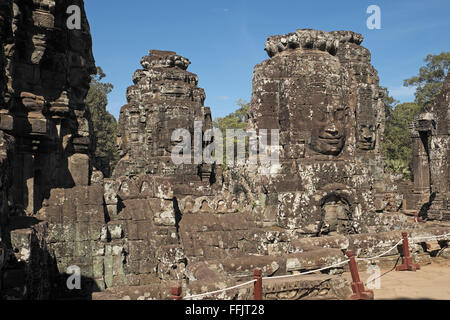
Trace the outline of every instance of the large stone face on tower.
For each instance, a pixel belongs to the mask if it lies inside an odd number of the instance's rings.
[[[174,174],[197,176],[197,166],[177,166],[173,164],[171,157],[172,148],[181,141],[176,140],[172,142],[172,133],[178,129],[186,129],[194,138],[194,126],[196,121],[200,124],[199,133],[211,127],[211,116],[210,109],[204,106],[205,94],[204,90],[198,87],[198,76],[185,70],[191,65],[189,60],[174,53],[176,52],[151,50],[148,56],[143,57],[141,63],[144,69],[136,71],[133,77],[134,85],[128,88],[127,95],[128,104],[122,107],[118,127],[119,147],[121,159],[114,172],[114,177],[144,174],[175,175]]]
[[[376,70],[371,65],[369,51],[361,46],[362,35],[347,31],[327,32],[312,30],[298,30],[291,34],[269,37],[265,47],[270,59],[256,66],[254,74],[250,124],[253,129],[280,129],[280,158],[281,166],[277,173],[260,183],[273,200],[267,205],[276,207],[276,217],[272,216],[264,219],[275,219],[279,226],[307,234],[354,233],[366,229],[376,210],[376,192],[382,192],[383,168],[380,151],[381,137],[384,126],[384,106]]]
[[[121,159],[111,179],[104,179],[99,171],[92,172],[90,161],[92,146],[90,117],[84,101],[89,85],[89,75],[95,71],[88,25],[81,0],[9,0],[0,4],[0,298],[28,299],[78,297],[89,297],[96,291],[118,292],[118,296],[129,299],[167,299],[171,286],[182,283],[185,294],[194,294],[235,285],[253,278],[253,268],[260,268],[268,277],[314,270],[346,260],[343,249],[360,250],[360,258],[382,253],[398,239],[399,233],[342,236],[346,234],[402,229],[408,224],[397,216],[390,221],[375,211],[376,192],[383,192],[380,142],[384,116],[377,74],[371,65],[369,52],[360,45],[362,37],[356,33],[301,30],[289,35],[269,37],[266,50],[271,58],[256,67],[255,72],[250,127],[257,129],[279,129],[281,133],[281,161],[270,176],[259,174],[266,165],[222,169],[201,162],[179,165],[173,162],[171,152],[180,139],[171,139],[175,129],[183,129],[189,133],[190,151],[204,148],[203,135],[212,126],[209,108],[203,106],[205,95],[196,75],[186,71],[190,61],[173,52],[152,50],[141,62],[144,69],[136,71],[127,93],[128,103],[121,110],[118,137]],[[347,298],[350,288],[337,273],[344,271],[339,267],[312,279],[277,281],[264,289],[267,299],[295,299],[320,297]],[[82,30],[67,30],[67,7],[77,5],[81,10]],[[221,294],[220,299],[249,299],[252,289],[242,288]],[[81,274],[81,290],[68,290],[68,275],[79,267]],[[414,224],[414,236],[430,235],[426,229]],[[449,233],[443,227],[431,234]],[[442,117],[437,127],[443,128]],[[443,106],[448,106],[447,95]]]

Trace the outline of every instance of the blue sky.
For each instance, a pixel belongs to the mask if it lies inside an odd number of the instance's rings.
[[[362,44],[371,51],[373,64],[379,73],[381,85],[389,88],[392,95],[401,102],[414,101],[414,89],[403,87],[403,80],[417,74],[427,54],[436,54],[450,50],[450,18],[450,0],[407,0],[383,1],[345,0],[341,1],[261,0],[230,0],[226,1],[210,0],[180,0],[164,1],[142,0],[84,0],[91,28],[94,54],[97,65],[101,66],[107,75],[106,81],[113,83],[115,87],[109,98],[108,109],[117,119],[121,108],[126,102],[126,88],[132,84],[132,75],[140,66],[140,58],[147,54],[149,49],[171,50],[190,59],[192,63],[188,70],[199,75],[199,86],[205,89],[207,97],[205,105],[212,107],[213,117],[223,116],[235,110],[237,99],[251,100],[253,67],[268,58],[263,46],[268,36],[289,33],[301,28],[310,28],[328,31],[339,30],[351,30],[363,34],[365,40]],[[369,5],[378,5],[381,9],[381,30],[369,30],[365,24],[369,16],[366,12]]]

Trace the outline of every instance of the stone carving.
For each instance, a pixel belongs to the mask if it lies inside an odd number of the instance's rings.
[[[254,74],[250,125],[252,129],[279,129],[282,149],[280,171],[267,181],[261,181],[251,168],[246,168],[252,179],[260,181],[254,185],[264,185],[260,192],[267,190],[278,198],[277,217],[274,223],[284,228],[295,229],[302,233],[321,234],[321,225],[332,216],[333,226],[329,232],[337,231],[336,218],[346,220],[344,228],[339,228],[339,232],[362,232],[361,226],[368,226],[367,221],[374,217],[376,196],[383,193],[383,169],[383,164],[380,149],[382,131],[384,127],[384,106],[376,70],[370,65],[370,52],[360,45],[363,39],[361,35],[348,31],[326,32],[306,29],[288,35],[268,37],[266,49],[270,59],[256,66]],[[345,214],[327,213],[330,207],[321,205],[322,200],[345,188],[353,196],[341,199],[351,211]],[[333,184],[340,184],[339,189],[333,189]],[[252,189],[252,194],[259,191]]]
[[[330,235],[343,234],[347,234],[351,233],[351,214],[350,207],[346,200],[337,196],[333,195],[327,198],[326,201],[322,206],[323,216],[322,221],[322,225],[320,229],[320,235],[326,234]]]
[[[286,35],[269,37],[266,43],[266,51],[270,58],[277,54],[288,50],[305,49],[316,49],[322,51],[328,52],[333,55],[334,55],[342,43],[353,43],[357,45],[361,44],[363,41],[362,35],[356,33],[345,31],[326,32],[324,31],[308,29],[299,29],[294,33],[290,33]]]
[[[62,227],[62,208],[58,205],[66,202],[64,215],[70,202],[80,204],[73,192],[71,200],[59,198],[53,207],[52,190],[77,186],[88,189],[92,170],[90,163],[92,133],[89,110],[85,106],[84,100],[89,89],[90,75],[96,71],[92,51],[92,42],[82,0],[69,1],[39,0],[32,1],[8,0],[0,3],[0,126],[2,158],[1,190],[2,194],[0,220],[2,239],[8,245],[9,273],[24,274],[22,283],[7,282],[3,288],[8,296],[44,298],[52,294],[48,288],[52,277],[49,273],[55,266],[48,264],[51,250],[55,254],[51,257],[59,262],[68,256],[73,243],[69,245],[73,235],[63,235],[57,231],[58,237],[51,239],[46,236],[56,229],[60,231]],[[30,263],[24,269],[14,264],[14,259],[22,259],[12,253],[13,236],[27,234],[28,240],[18,242],[18,250],[31,250]],[[81,8],[81,30],[66,30],[67,6],[74,4]],[[70,228],[73,217],[66,217],[66,228]],[[42,226],[36,224],[34,216],[43,218]],[[46,242],[58,243],[48,247]],[[65,273],[62,262],[59,269]],[[98,196],[102,202],[102,191]],[[62,244],[68,245],[61,251]],[[101,210],[101,217],[104,221],[104,215]],[[20,286],[26,286],[25,292]],[[91,203],[99,203],[91,199]]]
[[[413,145],[414,186],[413,190],[407,190],[404,196],[408,205],[408,209],[413,209],[420,210],[420,214],[422,218],[426,218],[440,220],[450,220],[449,207],[449,184],[450,168],[448,160],[449,146],[449,137],[450,133],[449,129],[450,91],[450,75],[447,76],[440,95],[435,102],[431,110],[416,117],[410,128]]]
[[[361,150],[366,151],[375,150],[375,154],[380,152],[381,139],[384,128],[384,122],[385,114],[382,93],[378,85],[379,79],[376,71],[371,64],[371,55],[369,51],[360,45],[362,38],[358,36],[359,42],[341,42],[336,54],[341,62],[349,72],[350,76],[349,84],[350,88],[352,102],[356,104],[356,147]],[[342,30],[341,35],[346,34]],[[346,38],[350,38],[349,34]]]
[[[211,128],[211,114],[209,108],[203,106],[206,97],[203,89],[198,88],[198,77],[186,70],[190,64],[189,60],[174,53],[176,52],[151,50],[148,56],[142,57],[141,64],[145,69],[135,71],[133,78],[134,85],[128,88],[127,93],[128,104],[122,108],[118,126],[119,136],[119,147],[121,159],[114,173],[114,177],[144,174],[174,175],[178,174],[191,175],[193,180],[198,173],[198,166],[185,166],[178,168],[172,163],[171,154],[172,148],[181,141],[171,141],[172,133],[177,129],[187,129],[194,138],[194,125],[196,121],[202,125],[201,133]],[[194,149],[194,139],[190,144]],[[203,178],[209,179],[210,173]]]
[[[331,99],[331,105],[329,105],[323,109],[319,107],[313,114],[313,120],[312,125],[313,125],[311,141],[311,148],[315,151],[323,154],[334,155],[338,155],[342,150],[346,141],[345,129],[347,121],[347,115],[348,109],[343,104],[342,98],[336,98],[335,101],[331,96],[330,99],[325,99],[329,104]],[[326,90],[330,88],[327,86]]]
[[[0,3],[0,280],[0,296],[11,298],[29,298],[70,297],[75,293],[66,291],[67,266],[78,265],[82,273],[82,290],[74,297],[90,297],[93,291],[106,291],[98,296],[134,299],[166,299],[173,284],[183,282],[189,295],[216,289],[250,280],[255,267],[261,268],[265,276],[283,275],[321,268],[346,260],[342,249],[360,249],[363,258],[380,253],[398,239],[399,233],[391,230],[412,227],[406,219],[376,211],[377,196],[384,196],[383,165],[380,148],[384,123],[384,109],[376,72],[370,63],[370,52],[361,46],[362,35],[347,31],[327,32],[301,29],[289,35],[269,37],[265,47],[270,59],[255,67],[250,129],[280,129],[281,160],[272,177],[258,175],[261,165],[222,169],[206,163],[175,165],[171,158],[172,147],[180,141],[171,141],[174,129],[187,129],[193,138],[190,149],[206,146],[202,136],[212,125],[210,109],[204,106],[205,92],[198,85],[198,76],[187,71],[190,61],[174,52],[153,50],[141,60],[143,69],[136,71],[127,93],[128,102],[121,110],[118,138],[121,159],[111,179],[105,179],[91,168],[92,135],[89,112],[83,103],[89,86],[89,75],[95,71],[88,22],[82,8],[82,30],[66,29],[66,7],[75,4],[83,8],[82,0],[8,0]],[[332,269],[328,275],[313,275],[308,278],[265,281],[266,299],[346,298],[350,285],[334,274],[343,272],[341,267]],[[439,116],[432,160],[439,161],[431,177],[447,171],[447,118]],[[251,298],[250,289],[243,288],[216,295],[222,299]],[[418,226],[412,236],[441,235],[449,231],[444,227],[434,229]],[[434,185],[439,200],[448,190],[443,179]],[[448,109],[448,93],[436,106],[435,115]],[[429,122],[418,121],[425,127]]]
[[[362,119],[358,121],[357,134],[357,139],[358,143],[357,147],[361,149],[362,150],[372,150],[375,148],[376,140],[376,124],[369,119]]]

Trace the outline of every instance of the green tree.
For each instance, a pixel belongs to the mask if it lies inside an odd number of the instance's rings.
[[[383,154],[385,155],[386,159],[387,168],[396,173],[401,174],[406,178],[412,179],[412,161],[413,159],[411,143],[411,139],[409,131],[409,125],[414,119],[416,115],[422,112],[422,107],[414,103],[403,103],[398,105],[392,110],[391,114],[387,119],[383,147]]]
[[[395,107],[399,102],[399,101],[392,97],[391,97],[389,92],[387,88],[385,87],[381,87],[383,95],[383,102],[384,100],[386,118],[388,118],[390,117],[392,112]]]
[[[241,129],[245,130],[247,128],[249,103],[243,100],[238,100],[236,103],[240,108],[234,112],[224,117],[214,119],[213,124],[214,127],[223,130],[221,131],[225,134],[226,129]]]
[[[387,167],[393,172],[401,174],[406,178],[412,179],[412,143],[409,131],[409,124],[413,121],[415,116],[425,111],[430,109],[436,98],[441,92],[446,75],[448,72],[450,61],[450,52],[443,52],[438,55],[428,55],[424,60],[426,65],[420,68],[419,75],[405,80],[403,85],[416,87],[415,102],[396,105],[398,102],[391,98],[387,89],[383,88],[385,96],[386,114],[386,126],[383,147],[383,152],[386,158]]]
[[[95,159],[95,166],[102,171],[105,177],[109,177],[119,158],[118,152],[116,146],[116,139],[117,122],[114,116],[107,111],[108,95],[113,90],[113,85],[110,83],[103,82],[103,80],[106,76],[101,67],[97,67],[97,73],[93,75],[91,80],[90,89],[86,98],[86,103],[90,110],[92,118],[94,134],[96,139]]]
[[[417,87],[415,95],[415,103],[421,106],[425,110],[429,110],[436,97],[438,96],[442,89],[443,84],[450,65],[450,52],[443,52],[438,55],[428,55],[425,59],[426,65],[420,68],[419,75],[415,76],[404,81],[404,85],[408,87],[409,86]]]

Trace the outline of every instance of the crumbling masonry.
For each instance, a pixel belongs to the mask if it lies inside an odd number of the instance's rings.
[[[363,36],[349,31],[328,32],[312,30],[298,30],[291,34],[270,37],[265,46],[270,58],[255,67],[249,129],[278,129],[280,133],[280,165],[268,168],[266,163],[229,168],[204,163],[176,166],[170,157],[172,149],[178,142],[171,139],[174,130],[181,128],[201,135],[212,126],[210,109],[204,106],[205,94],[196,75],[187,71],[190,61],[174,52],[153,50],[142,61],[127,92],[127,103],[121,110],[118,129],[118,146],[121,158],[111,178],[106,180],[92,164],[94,144],[90,114],[84,102],[95,67],[88,22],[82,9],[82,30],[67,30],[67,6],[75,4],[83,8],[83,1],[47,0],[24,1],[10,0],[0,3],[0,292],[3,299],[85,298],[104,299],[167,299],[171,285],[182,283],[186,295],[227,287],[251,279],[254,268],[262,268],[264,276],[287,275],[331,265],[345,260],[346,249],[354,249],[361,258],[384,252],[400,239],[400,231],[411,229],[412,236],[440,235],[448,233],[448,145],[449,77],[433,110],[417,120],[412,129],[416,154],[415,187],[412,195],[390,184],[381,153],[385,116],[378,76],[372,65],[369,51],[361,45]],[[264,299],[348,298],[350,285],[339,275],[344,271],[342,265],[326,273],[292,279],[264,281]],[[413,219],[399,211],[403,198],[417,206],[429,202],[426,223],[416,225]],[[70,265],[81,268],[82,285],[80,290],[69,290],[66,285]],[[251,288],[244,288],[213,296],[222,299],[249,299],[252,295]],[[424,263],[430,260],[430,253],[421,246],[413,246],[415,260]],[[431,136],[431,152],[419,140],[423,136]],[[387,263],[398,257],[398,252],[392,252],[379,263]],[[448,243],[441,241],[442,251]]]
[[[428,112],[418,115],[410,127],[410,131],[413,143],[414,185],[404,192],[405,196],[405,212],[420,210],[420,218],[450,221],[449,200],[449,176],[449,137],[450,133],[449,129],[450,79],[450,75],[447,75],[442,91],[433,106]]]

